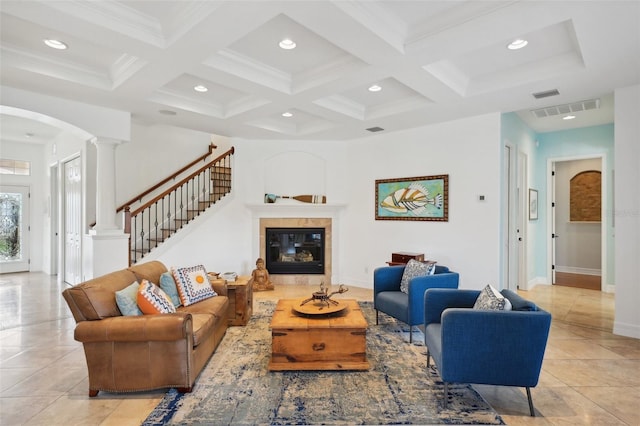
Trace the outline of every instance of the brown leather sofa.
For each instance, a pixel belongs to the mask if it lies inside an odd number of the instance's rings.
[[[115,293],[136,281],[141,282],[144,278],[155,284],[160,283],[160,275],[168,270],[161,262],[152,261],[107,274],[67,289],[62,293],[76,321],[74,339],[83,343],[89,376],[89,396],[94,397],[99,391],[116,392],[131,392],[173,387],[182,392],[190,392],[197,377],[224,336],[228,325],[227,313],[229,304],[226,284],[223,280],[212,283],[217,296],[177,309],[177,313],[152,315],[123,316],[116,303]]]

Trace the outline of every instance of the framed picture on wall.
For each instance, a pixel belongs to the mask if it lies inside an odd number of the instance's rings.
[[[404,178],[382,179],[375,181],[375,220],[434,221],[448,221],[448,175],[435,175],[433,176],[425,176]]]
[[[529,189],[529,220],[537,220],[538,218],[538,191],[534,189]]]

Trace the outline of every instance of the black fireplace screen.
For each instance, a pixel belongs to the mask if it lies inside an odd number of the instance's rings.
[[[266,254],[265,265],[270,274],[324,274],[325,228],[266,228]]]

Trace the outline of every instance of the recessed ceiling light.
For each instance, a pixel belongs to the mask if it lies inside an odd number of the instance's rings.
[[[563,119],[564,120],[571,120],[576,118],[576,116],[572,115],[566,115],[568,116],[564,116]]]
[[[279,46],[283,49],[288,50],[294,49],[296,47],[296,43],[293,40],[289,39],[283,39],[283,40],[279,42]]]
[[[293,115],[293,113],[287,111],[287,112],[282,113],[282,116],[288,118],[292,117]]]
[[[516,50],[520,49],[524,47],[528,44],[528,41],[523,39],[517,39],[508,44],[507,48],[511,50]]]
[[[68,48],[68,47],[64,42],[54,39],[45,39],[44,42],[47,46],[56,49],[60,50],[64,50]]]
[[[164,110],[159,110],[159,113],[165,115],[171,116],[175,116],[177,113],[174,111],[170,110],[166,110],[162,109]]]
[[[194,85],[194,90],[198,92],[207,92],[208,90],[208,88],[206,86],[202,85],[196,85],[195,87]]]
[[[368,90],[371,92],[378,92],[382,90],[382,87],[378,85],[373,85],[368,88]]]

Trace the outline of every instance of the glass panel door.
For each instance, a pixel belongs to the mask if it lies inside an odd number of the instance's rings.
[[[25,186],[14,186],[2,185],[0,188],[0,272],[4,273],[11,272],[16,272],[29,271],[29,226],[28,222],[29,214],[29,188]]]

